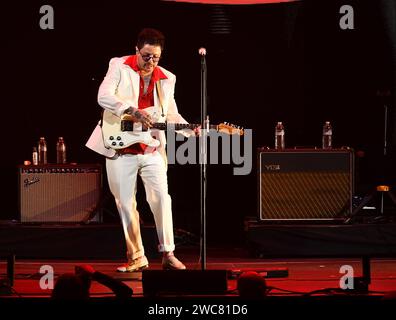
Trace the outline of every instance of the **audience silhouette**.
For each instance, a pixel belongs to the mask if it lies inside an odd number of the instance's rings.
[[[117,299],[126,299],[131,297],[134,291],[128,286],[122,282],[104,273],[97,271],[90,265],[86,264],[87,265],[81,265],[75,266],[75,273],[66,273],[61,275],[56,282],[51,297],[55,300],[79,300],[81,301],[90,299],[90,293],[91,281],[96,281],[112,290]]]
[[[240,297],[248,299],[258,299],[266,297],[267,287],[265,279],[256,272],[254,271],[244,271],[239,277],[237,281],[237,289]]]

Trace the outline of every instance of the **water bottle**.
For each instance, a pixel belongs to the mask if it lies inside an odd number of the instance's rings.
[[[285,149],[285,139],[284,134],[285,136],[285,131],[284,126],[282,122],[277,122],[277,124],[275,128],[275,149],[277,150],[281,150]]]
[[[47,164],[47,145],[46,141],[44,137],[40,137],[40,139],[38,143],[38,163],[41,164]]]
[[[331,149],[332,147],[332,127],[330,121],[326,121],[324,125],[323,125],[322,144],[322,149]]]
[[[66,162],[66,146],[63,137],[59,137],[56,145],[57,157],[57,164],[65,164]]]
[[[32,158],[32,164],[34,165],[38,165],[38,154],[37,147],[33,147]]]

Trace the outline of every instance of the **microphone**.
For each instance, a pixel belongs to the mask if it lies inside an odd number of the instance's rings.
[[[205,58],[207,51],[206,53],[206,48],[202,47],[198,50],[200,57],[201,55],[201,68],[203,71],[206,67],[206,62]]]
[[[202,56],[206,56],[206,48],[202,47],[200,48],[199,49],[199,54]]]

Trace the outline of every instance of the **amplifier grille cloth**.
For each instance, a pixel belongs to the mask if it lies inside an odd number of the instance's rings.
[[[350,174],[347,172],[305,172],[269,173],[261,174],[261,206],[262,218],[281,219],[312,219],[323,218],[321,219],[340,217],[344,216],[349,210],[350,196]]]
[[[20,206],[21,222],[82,222],[88,219],[97,205],[100,198],[101,186],[101,176],[99,172],[80,172],[78,173],[20,173]],[[30,184],[25,182],[34,182]],[[99,217],[95,217],[94,221]]]

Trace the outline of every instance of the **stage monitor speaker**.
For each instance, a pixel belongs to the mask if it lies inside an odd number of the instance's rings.
[[[353,179],[354,173],[354,158],[352,149],[320,150],[313,149],[308,150],[288,149],[281,151],[259,149],[258,158],[259,173],[258,177],[259,201],[259,220],[335,220],[344,219],[352,212]]]
[[[18,180],[19,188],[18,203],[21,223],[54,223],[71,222],[78,223],[101,222],[101,215],[100,208],[97,208],[101,196],[102,182],[102,170],[100,164],[78,164],[74,165],[60,164],[58,165],[53,164],[41,165],[18,166]]]
[[[199,294],[224,294],[227,290],[227,270],[142,270],[142,282],[144,295],[149,296],[154,296],[178,294],[188,294],[192,295]]]

